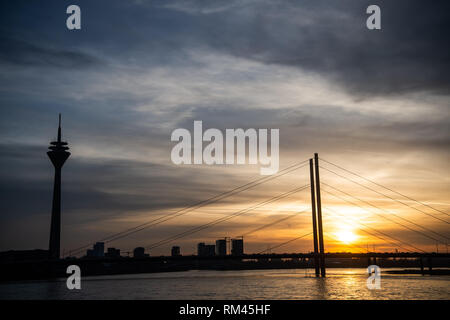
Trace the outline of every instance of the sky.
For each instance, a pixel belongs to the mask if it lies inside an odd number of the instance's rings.
[[[427,251],[444,250],[450,236],[449,221],[450,65],[448,31],[450,4],[446,1],[376,1],[381,9],[381,30],[367,30],[366,25],[368,1],[283,1],[279,0],[201,1],[18,1],[0,2],[0,250],[48,248],[53,176],[53,168],[46,154],[48,143],[56,137],[58,113],[62,113],[63,139],[69,141],[71,156],[63,169],[62,218],[62,251],[70,250],[173,212],[261,177],[258,165],[175,165],[170,161],[172,131],[178,128],[193,129],[194,120],[202,120],[204,128],[278,128],[280,132],[280,169],[311,158],[316,151],[321,158],[427,204],[439,211],[418,204],[322,161],[321,166],[404,202],[398,203],[321,168],[326,251],[405,250],[368,233],[377,230]],[[259,252],[311,232],[310,192],[305,190],[188,236],[150,250],[151,255],[169,254],[171,245],[179,245],[183,254],[195,253],[197,242],[213,243],[216,239],[244,235],[246,252]],[[228,215],[309,183],[309,168],[303,168],[251,189],[108,244],[125,252],[139,246],[149,247],[163,239]],[[274,252],[306,252],[312,250],[311,235],[277,248]],[[67,30],[66,9],[72,3],[81,7],[81,30]],[[358,207],[332,195],[340,193],[330,186],[357,197],[362,201],[339,194],[347,200],[357,202]],[[284,218],[281,222],[252,233],[247,232]],[[347,234],[357,238],[345,244]]]

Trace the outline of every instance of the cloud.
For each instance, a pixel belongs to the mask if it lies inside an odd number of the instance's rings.
[[[90,66],[99,63],[98,58],[80,51],[66,49],[68,44],[72,47],[88,48],[102,54],[109,62],[145,67],[180,64],[188,57],[186,53],[195,50],[210,50],[264,63],[297,68],[320,75],[358,97],[394,95],[420,91],[427,91],[445,95],[449,95],[450,77],[447,72],[440,72],[450,68],[449,45],[444,31],[449,23],[446,14],[450,8],[448,1],[435,1],[433,5],[419,1],[382,1],[378,3],[382,12],[382,30],[372,32],[366,28],[366,9],[370,2],[339,1],[331,5],[324,1],[307,2],[287,1],[235,1],[224,3],[220,1],[140,1],[132,3],[113,1],[108,3],[104,18],[91,14],[100,10],[101,5],[82,1],[86,28],[79,35],[75,33],[61,33],[64,27],[58,28],[53,19],[36,31],[48,38],[53,32],[56,36],[53,45],[49,47],[13,38],[5,38],[1,57],[10,63],[19,63],[71,68]],[[8,10],[12,16],[18,15],[17,7],[9,5]],[[47,10],[60,10],[64,5],[56,6]],[[18,27],[22,34],[27,32]],[[412,19],[411,12],[417,15]]]
[[[334,81],[353,94],[360,96],[395,94],[423,90],[449,95],[450,75],[439,70],[447,70],[450,66],[450,59],[447,54],[450,48],[444,31],[449,24],[446,14],[450,8],[448,2],[438,1],[432,5],[419,1],[382,1],[378,3],[382,12],[382,31],[369,31],[364,24],[368,15],[364,12],[371,2],[338,1],[332,4],[322,1],[311,2],[277,1],[255,1],[245,2],[240,6],[229,5],[221,10],[209,10],[205,13],[203,1],[192,1],[179,6],[171,5],[170,7],[195,16],[202,28],[198,30],[195,40],[218,50],[242,57],[270,64],[277,64],[301,68],[321,75]],[[417,15],[412,19],[411,12]],[[214,8],[214,3],[207,6]]]
[[[366,2],[282,1],[187,1],[81,2],[83,26],[79,33],[66,31],[64,21],[64,2],[55,2],[44,7],[17,1],[3,6],[0,28],[8,31],[1,44],[0,62],[3,67],[0,77],[0,192],[9,201],[2,201],[2,245],[7,248],[15,245],[15,232],[30,234],[30,239],[21,239],[20,246],[40,241],[46,246],[52,187],[52,168],[45,154],[48,142],[56,133],[57,113],[63,112],[63,137],[69,141],[72,155],[65,167],[63,178],[64,233],[66,245],[79,246],[79,239],[96,239],[217,194],[257,178],[258,166],[173,166],[170,161],[170,132],[179,127],[191,129],[194,120],[202,120],[205,128],[280,128],[281,167],[303,160],[318,152],[326,158],[398,189],[409,195],[430,201],[443,208],[448,197],[448,179],[441,173],[448,169],[449,118],[448,85],[448,42],[439,28],[445,25],[446,4],[438,2],[432,6],[416,2],[381,2],[383,30],[371,32],[365,28]],[[301,171],[273,184],[223,202],[211,211],[206,210],[114,244],[120,247],[153,241],[202,223],[212,217],[266,198],[308,180],[307,171]],[[197,239],[215,237],[219,233],[245,232],[246,228],[237,221],[222,228],[199,234]],[[261,224],[256,214],[248,217],[248,227]],[[273,241],[280,241],[288,236],[282,231]],[[422,19],[409,16],[411,12],[420,12]],[[181,243],[195,244],[192,237]],[[272,240],[256,238],[262,244]],[[341,186],[343,181],[331,180]]]
[[[34,66],[37,67],[46,67],[74,69],[87,68],[101,65],[102,63],[98,58],[78,51],[45,47],[25,41],[6,37],[0,37],[0,63],[28,67]]]
[[[197,176],[195,169],[178,170],[175,175],[173,166],[129,160],[99,159],[81,158],[75,152],[69,159],[64,167],[64,198],[68,213],[77,215],[86,210],[90,215],[85,215],[86,222],[106,217],[102,213],[112,216],[126,212],[140,211],[144,210],[149,212],[186,206],[196,201],[200,201],[209,193],[219,192],[222,186]],[[46,156],[46,146],[39,147],[32,145],[9,145],[1,144],[0,148],[2,152],[1,165],[1,172],[2,182],[0,186],[2,193],[9,200],[2,203],[3,218],[13,218],[19,214],[40,214],[50,209],[53,168]],[[190,185],[196,185],[196,189],[185,188]]]

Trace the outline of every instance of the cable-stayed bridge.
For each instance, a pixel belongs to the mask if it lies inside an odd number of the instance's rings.
[[[309,182],[250,206],[167,237],[149,244],[145,248],[151,250],[169,244],[230,220],[239,218],[252,211],[305,191],[310,191],[310,205],[299,211],[245,232],[242,236],[247,237],[261,230],[269,230],[272,226],[307,213],[311,214],[311,231],[261,251],[238,257],[234,256],[218,257],[224,259],[251,259],[276,257],[281,258],[304,258],[313,259],[317,275],[325,276],[325,258],[346,256],[375,258],[380,257],[449,257],[448,250],[450,215],[444,211],[428,203],[417,200],[344,167],[322,158],[315,154],[314,158],[298,162],[281,170],[275,175],[262,177],[170,213],[115,233],[91,243],[70,250],[66,256],[78,255],[97,242],[110,243],[183,216],[207,206],[292,173],[309,169]],[[341,254],[325,253],[326,245],[324,238],[335,239],[326,229],[322,219],[339,219],[340,223],[346,224],[371,237],[382,241],[384,245],[396,249],[391,252],[377,253],[355,244],[347,244],[355,253]],[[324,201],[324,194],[327,200],[334,200],[359,210],[397,227],[407,233],[428,241],[441,248],[441,253],[426,251],[420,245],[390,231],[375,226],[365,219],[343,214]],[[418,221],[387,209],[371,198],[358,196],[342,188],[340,183],[334,184],[328,180],[320,181],[322,172],[351,184],[355,187],[369,192],[379,198],[405,208],[422,216],[428,221],[435,221],[439,229],[427,227]],[[300,253],[272,254],[271,251],[301,239],[312,236],[314,253]],[[164,257],[164,259],[185,259],[185,257]],[[444,228],[445,232],[439,231]]]

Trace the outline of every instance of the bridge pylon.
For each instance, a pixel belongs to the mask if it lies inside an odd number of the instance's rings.
[[[320,267],[319,256],[318,245],[317,222],[316,205],[315,200],[315,193],[314,172],[314,168],[313,159],[309,159],[310,169],[310,177],[311,197],[312,219],[313,232],[314,254],[314,261],[315,273],[316,277],[320,277]]]
[[[323,234],[322,215],[321,200],[320,183],[319,164],[319,160],[318,153],[314,153],[314,170],[312,169],[312,165],[313,161],[310,158],[310,171],[311,189],[311,193],[313,221],[313,230],[314,236],[315,254],[317,254],[316,249],[316,242],[318,238],[319,255],[319,264],[317,264],[315,260],[316,271],[316,275],[318,274],[317,267],[320,264],[320,273],[323,278],[326,274],[324,244]],[[317,221],[317,229],[316,231],[315,220]]]

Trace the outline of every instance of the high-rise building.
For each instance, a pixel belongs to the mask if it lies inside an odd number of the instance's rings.
[[[88,249],[86,253],[86,256],[89,257],[103,257],[105,256],[104,247],[104,242],[98,242],[96,243],[95,243],[92,249]],[[113,248],[109,248],[108,251],[111,249],[117,250]],[[119,252],[119,256],[120,254],[120,250],[118,250]]]
[[[197,247],[197,252],[198,256],[215,256],[215,245],[207,245],[204,243],[199,243]]]
[[[96,257],[103,257],[104,255],[104,242],[98,242],[94,244],[93,249],[93,255]]]
[[[61,115],[59,115],[59,123],[57,140],[50,142],[49,150],[47,154],[51,161],[55,169],[53,195],[52,210],[51,221],[49,245],[49,259],[60,259],[60,244],[61,222],[61,171],[64,164],[70,155],[70,152],[66,151],[69,150],[68,143],[61,140]]]
[[[120,249],[112,248],[108,248],[106,253],[105,254],[106,257],[115,258],[121,257],[120,256]]]
[[[198,243],[197,248],[197,254],[198,256],[202,256],[204,255],[204,251],[205,243]]]
[[[209,245],[205,245],[205,250],[204,255],[207,256],[215,256],[215,245],[213,244]]]
[[[218,256],[223,256],[227,255],[227,244],[226,239],[218,239],[220,240],[216,240],[215,250],[215,254]]]
[[[180,247],[178,246],[173,246],[171,250],[171,256],[181,256],[181,254]]]
[[[240,256],[244,254],[244,251],[243,238],[239,238],[241,239],[231,239],[232,248],[231,249],[231,254],[235,256]]]
[[[141,247],[136,247],[133,251],[133,257],[136,258],[142,258],[146,256],[145,253],[145,248]]]

